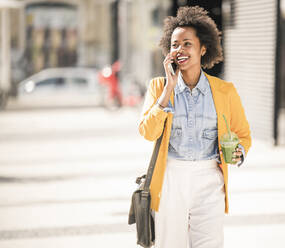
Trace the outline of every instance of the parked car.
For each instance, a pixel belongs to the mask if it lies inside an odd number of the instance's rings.
[[[96,69],[92,68],[79,68],[76,67],[72,68],[53,68],[45,69],[20,82],[18,88],[17,101],[26,104],[37,104],[41,106],[44,105],[55,105],[59,106],[64,105],[102,105],[103,103],[105,91],[103,86],[98,81],[98,74]]]

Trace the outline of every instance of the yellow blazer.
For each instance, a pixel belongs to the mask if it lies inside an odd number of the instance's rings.
[[[173,113],[166,113],[157,106],[156,102],[162,93],[164,86],[164,77],[159,77],[151,80],[145,99],[139,129],[140,134],[146,139],[152,141],[156,141],[162,134],[165,119],[167,118],[165,130],[159,152],[152,179],[150,187],[151,197],[151,208],[158,212],[163,181],[167,160],[168,152],[168,148],[173,117]],[[217,114],[218,136],[219,142],[221,137],[227,131],[225,122],[222,115],[224,114],[229,123],[231,131],[235,132],[239,136],[240,144],[245,148],[246,155],[251,145],[251,141],[250,130],[240,98],[233,84],[209,75],[205,73],[210,85],[216,110]],[[228,167],[221,155],[221,163],[219,165],[223,173],[225,185],[225,212],[228,213],[229,206],[228,199]],[[170,100],[174,107],[174,95],[173,91]],[[219,150],[221,150],[220,141],[219,143]]]

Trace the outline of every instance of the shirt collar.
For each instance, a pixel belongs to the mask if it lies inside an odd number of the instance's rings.
[[[197,89],[204,95],[206,94],[207,90],[208,81],[202,69],[201,70],[201,71],[198,83],[197,84],[195,87]],[[180,71],[178,75],[178,80],[177,84],[175,88],[175,93],[177,93],[178,94],[183,92],[188,87],[185,83],[182,77],[182,75]]]

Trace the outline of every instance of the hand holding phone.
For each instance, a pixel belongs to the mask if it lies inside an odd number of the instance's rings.
[[[177,83],[178,76],[178,72],[179,68],[177,64],[175,62],[175,56],[177,55],[173,54],[169,53],[170,54],[167,54],[165,58],[163,64],[164,62],[164,67],[167,80],[167,86],[170,90],[174,90],[173,89]]]
[[[164,86],[163,92],[162,93],[158,101],[158,105],[159,104],[162,106],[168,106],[171,95],[177,83],[178,79],[178,69],[179,69],[177,64],[175,64],[175,54],[168,53],[165,58],[163,62],[164,67],[165,71],[166,79],[166,83]]]
[[[175,75],[175,73],[177,69],[177,65],[174,61],[173,63],[168,64],[169,69],[172,75]]]

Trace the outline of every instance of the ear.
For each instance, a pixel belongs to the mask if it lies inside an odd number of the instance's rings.
[[[201,55],[204,56],[207,50],[205,46],[203,45],[201,49]]]

